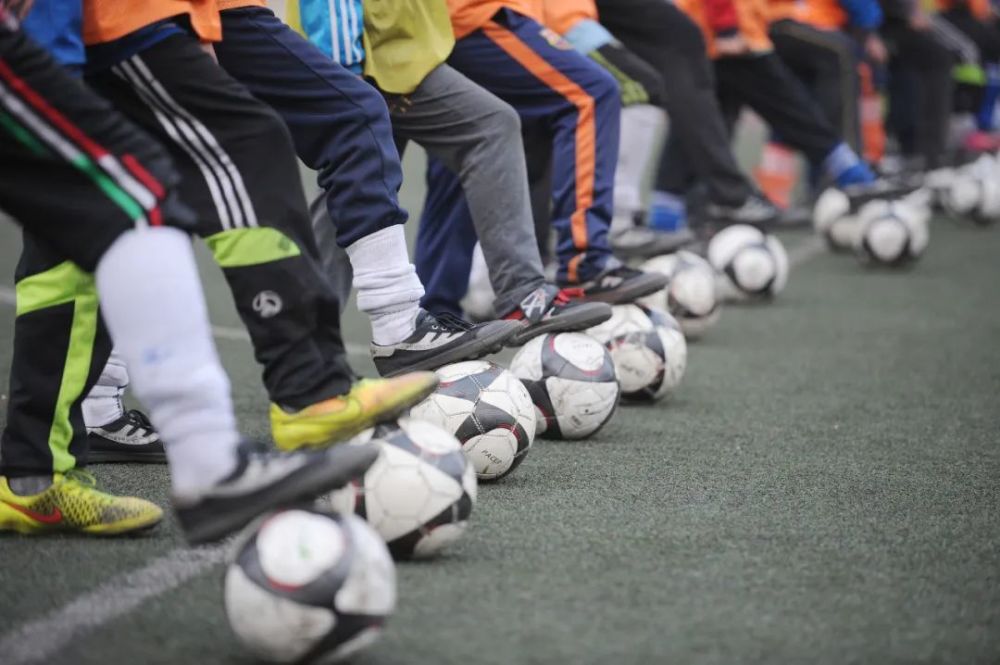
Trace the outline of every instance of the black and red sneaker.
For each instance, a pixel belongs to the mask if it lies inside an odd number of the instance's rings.
[[[603,302],[613,305],[630,303],[644,296],[652,294],[665,287],[670,279],[661,273],[643,272],[619,264],[605,270],[591,280],[579,284],[577,290],[581,291],[581,300]]]
[[[520,346],[536,336],[546,333],[578,331],[597,325],[609,319],[612,314],[610,306],[597,302],[587,302],[581,299],[583,292],[579,289],[560,289],[552,284],[544,284],[524,298],[516,309],[505,316],[505,320],[524,321],[524,327],[513,334],[506,342],[506,346]]]

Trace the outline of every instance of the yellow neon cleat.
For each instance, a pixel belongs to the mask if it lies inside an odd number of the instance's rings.
[[[389,379],[364,379],[355,384],[349,393],[317,403],[291,414],[273,403],[270,409],[272,434],[278,448],[287,451],[309,446],[321,446],[349,438],[378,423],[399,417],[409,408],[427,397],[437,386],[439,378],[432,372],[415,372]]]
[[[37,534],[53,532],[77,532],[95,535],[118,535],[152,528],[161,521],[164,512],[156,505],[143,499],[106,494],[97,489],[95,480],[90,474],[80,470],[74,470],[64,474],[53,474],[53,484],[39,494],[21,496],[12,492],[6,477],[0,476],[0,531],[14,531],[25,534]]]

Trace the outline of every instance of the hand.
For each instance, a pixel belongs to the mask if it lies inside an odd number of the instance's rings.
[[[888,51],[886,45],[876,33],[871,33],[865,41],[864,48],[866,54],[874,63],[882,64],[886,63],[888,59]]]
[[[715,42],[716,50],[720,56],[734,56],[747,54],[751,51],[750,46],[742,34],[736,33],[735,34],[716,37]]]
[[[918,6],[911,15],[909,19],[909,24],[912,29],[919,31],[926,31],[931,28],[931,24],[929,16],[924,10]]]

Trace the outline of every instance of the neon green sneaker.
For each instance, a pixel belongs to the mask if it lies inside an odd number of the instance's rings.
[[[54,474],[52,484],[45,490],[35,495],[19,496],[11,490],[6,477],[0,476],[0,531],[14,531],[24,534],[40,534],[52,532],[77,532],[95,535],[118,535],[152,528],[161,521],[164,512],[156,505],[143,499],[111,495],[97,490],[94,477],[80,469],[62,474]]]
[[[438,385],[438,377],[432,372],[414,372],[390,379],[364,379],[355,384],[349,393],[317,403],[299,411],[290,413],[275,404],[271,404],[270,415],[273,438],[278,448],[287,451],[310,446],[321,446],[349,438],[378,423],[399,417],[409,408],[431,394]]]

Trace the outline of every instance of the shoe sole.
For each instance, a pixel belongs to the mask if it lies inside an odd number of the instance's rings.
[[[87,457],[87,463],[92,464],[127,463],[144,464],[164,464],[168,461],[164,452],[122,451],[103,451],[91,449]]]
[[[138,534],[148,531],[156,527],[163,519],[162,513],[141,518],[136,518],[129,520],[122,520],[113,524],[102,524],[79,527],[71,527],[62,522],[55,524],[41,524],[28,520],[18,513],[0,504],[0,534],[13,532],[24,535],[43,536],[53,534],[77,533],[102,537],[109,537]]]
[[[225,499],[228,509],[201,507],[212,517],[192,522],[184,516],[185,511],[191,509],[175,508],[187,541],[192,545],[200,545],[218,541],[240,530],[260,515],[282,507],[309,502],[322,495],[340,488],[364,474],[379,456],[379,448],[372,444],[358,445],[348,445],[332,448],[325,452],[328,458],[324,464],[316,463],[307,465],[265,489],[261,489],[257,493]]]
[[[492,331],[488,328],[474,339],[466,343],[427,357],[407,366],[396,368],[384,374],[386,379],[410,372],[419,371],[433,371],[451,363],[478,359],[502,350],[506,341],[516,334],[522,326],[519,322],[505,321],[498,321],[491,325]]]
[[[591,296],[584,296],[584,300],[590,302],[602,302],[613,305],[632,303],[639,298],[652,294],[664,288],[670,280],[666,276],[647,273],[639,277],[631,278],[616,289]]]
[[[575,306],[571,312],[545,320],[527,327],[507,340],[506,345],[510,347],[521,346],[537,336],[549,333],[572,332],[584,330],[604,322],[611,318],[612,312],[607,303],[592,302]]]
[[[612,243],[613,253],[617,256],[624,259],[645,259],[672,253],[684,248],[695,240],[694,235],[689,232],[677,238],[672,238],[669,242],[663,241],[639,247],[617,247]]]

